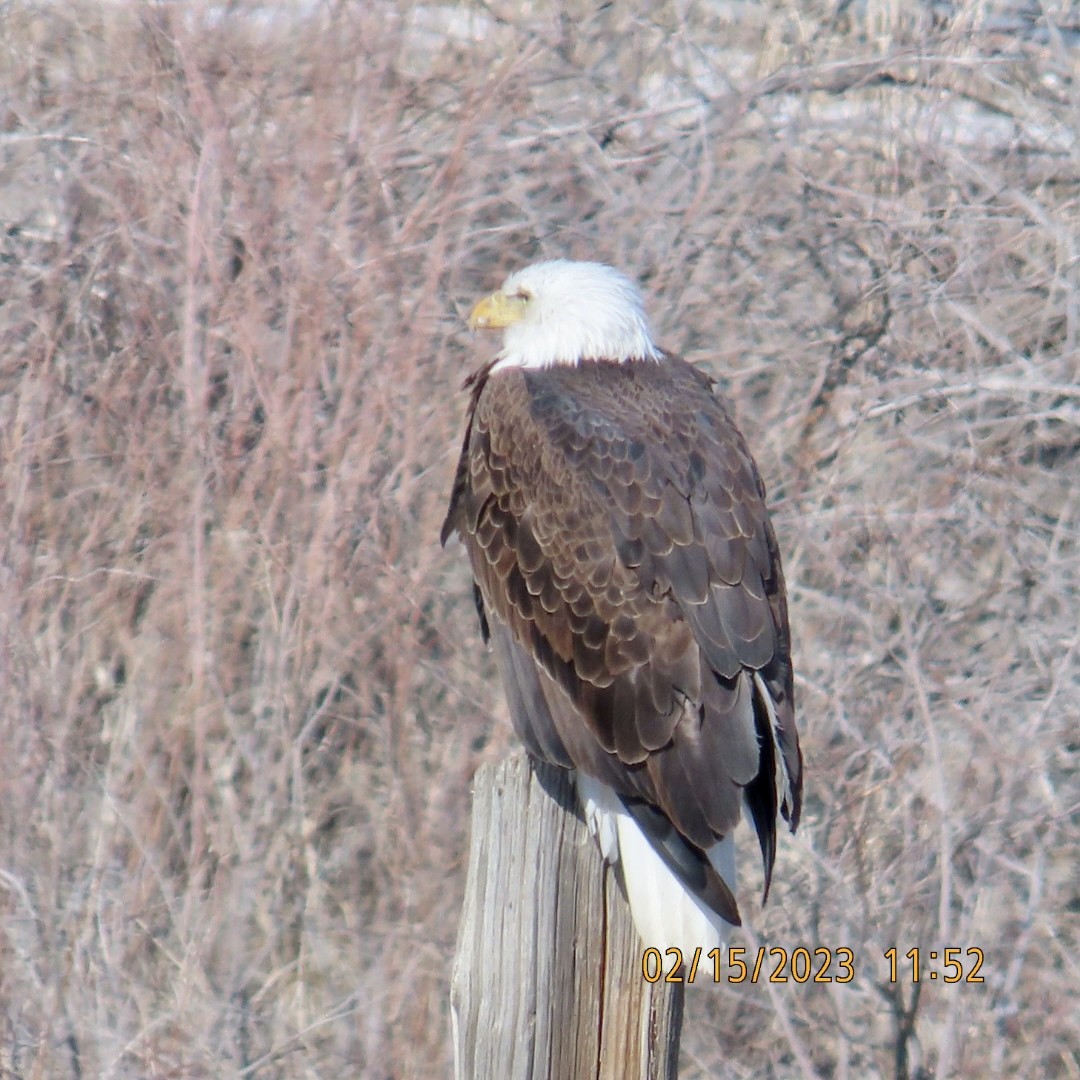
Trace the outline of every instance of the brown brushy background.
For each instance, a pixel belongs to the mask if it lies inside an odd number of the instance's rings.
[[[462,891],[472,773],[513,746],[491,660],[480,647],[462,549],[436,544],[463,421],[462,376],[496,347],[463,333],[461,313],[511,269],[543,256],[600,257],[641,280],[661,341],[715,372],[732,399],[767,481],[788,571],[807,771],[805,824],[783,844],[770,904],[762,911],[748,843],[742,894],[754,944],[851,947],[857,964],[852,984],[725,986],[689,994],[683,1077],[1080,1077],[1080,848],[1078,594],[1080,575],[1080,20],[1069,3],[510,3],[413,4],[371,1],[279,10],[242,4],[5,4],[0,27],[0,1037],[0,1077],[435,1077],[449,1075],[448,978]],[[889,983],[884,949],[984,949],[983,984]]]

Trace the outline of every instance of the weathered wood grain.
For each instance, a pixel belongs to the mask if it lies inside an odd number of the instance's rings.
[[[573,783],[564,771],[534,764],[521,753],[480,770],[475,779],[471,848],[465,901],[450,991],[456,1080],[675,1080],[682,1009],[681,986],[647,983],[642,976],[642,949],[614,869],[606,866],[577,811]]]

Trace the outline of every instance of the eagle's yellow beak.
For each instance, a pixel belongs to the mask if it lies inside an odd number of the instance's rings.
[[[470,330],[487,329],[503,329],[521,320],[524,314],[528,298],[518,295],[508,296],[501,291],[497,291],[476,303],[466,321]]]

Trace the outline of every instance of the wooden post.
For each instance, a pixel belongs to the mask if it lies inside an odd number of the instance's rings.
[[[496,766],[484,766],[475,777],[471,846],[464,908],[452,978],[451,1017],[457,1080],[675,1080],[683,1002],[681,985],[645,982],[642,972],[642,948],[615,872],[606,865],[578,812],[573,782],[564,770],[533,763],[519,752]]]

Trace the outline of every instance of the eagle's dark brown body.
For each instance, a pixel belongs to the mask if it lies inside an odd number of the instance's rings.
[[[801,759],[795,723],[785,587],[775,538],[766,513],[764,489],[745,443],[705,375],[675,356],[657,361],[589,361],[540,369],[481,370],[474,378],[467,429],[443,533],[458,532],[469,551],[485,631],[493,641],[517,732],[534,757],[590,775],[616,791],[646,835],[688,889],[729,922],[738,923],[736,900],[704,854],[735,827],[744,803],[758,832],[768,882],[774,857],[778,813],[795,828],[801,805]]]

